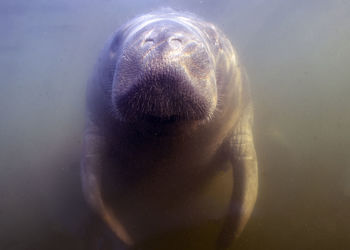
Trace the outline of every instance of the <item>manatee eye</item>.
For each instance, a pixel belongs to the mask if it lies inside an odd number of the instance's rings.
[[[115,53],[121,45],[123,41],[123,37],[121,33],[119,32],[118,32],[113,40],[112,39],[110,50],[111,52]]]

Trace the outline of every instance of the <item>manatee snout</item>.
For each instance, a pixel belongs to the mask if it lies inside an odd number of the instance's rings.
[[[206,40],[184,24],[179,24],[173,21],[159,21],[150,24],[136,31],[131,30],[127,41],[123,46],[121,55],[116,67],[112,89],[112,101],[114,109],[119,113],[117,117],[129,122],[134,122],[154,119],[158,121],[177,121],[204,120],[209,118],[215,110],[217,98],[216,82],[211,52]]]

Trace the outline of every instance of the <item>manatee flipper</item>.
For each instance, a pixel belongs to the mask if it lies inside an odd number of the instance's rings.
[[[107,163],[104,161],[107,150],[107,142],[105,136],[101,133],[99,128],[92,121],[88,121],[85,131],[84,140],[84,151],[81,166],[82,184],[86,199],[93,208],[109,225],[114,233],[126,244],[130,245],[133,243],[125,229],[102,200],[100,185],[101,168]]]
[[[87,200],[92,206],[95,210],[99,210],[101,205],[100,197],[99,180],[100,173],[99,172],[100,167],[104,164],[102,160],[106,150],[106,141],[104,137],[100,132],[97,126],[92,122],[88,120],[86,127],[84,135],[84,149],[83,156],[81,162],[81,170],[83,190]]]
[[[234,179],[233,190],[230,206],[223,228],[217,242],[218,246],[218,249],[227,249],[235,239],[239,236],[247,222],[252,212],[256,200],[258,188],[258,178],[257,161],[252,132],[253,114],[252,105],[248,105],[243,112],[241,119],[235,128],[227,144],[227,148],[233,171],[233,181]]]

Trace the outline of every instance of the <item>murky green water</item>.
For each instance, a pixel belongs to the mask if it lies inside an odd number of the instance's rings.
[[[255,0],[249,1],[116,1],[108,0],[74,1],[62,0],[46,1],[2,0],[0,4],[0,236],[0,249],[8,250],[61,249],[82,249],[82,240],[77,232],[83,227],[87,209],[80,189],[79,166],[83,120],[84,88],[99,51],[108,37],[118,26],[136,15],[164,6],[168,6],[191,11],[216,24],[224,30],[236,47],[250,78],[255,106],[255,136],[259,165],[259,195],[255,210],[244,232],[235,244],[235,249],[279,249],[350,249],[350,161],[348,152],[350,147],[350,69],[350,2],[342,0],[298,1]]]

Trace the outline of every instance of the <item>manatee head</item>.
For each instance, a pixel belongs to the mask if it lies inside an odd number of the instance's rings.
[[[128,122],[148,121],[155,122],[197,121],[205,121],[211,118],[216,108],[217,102],[217,91],[215,71],[215,56],[213,50],[213,45],[209,35],[203,27],[205,23],[191,16],[181,15],[174,12],[168,13],[153,13],[136,18],[120,28],[111,43],[109,54],[111,61],[115,61],[113,78],[111,82],[110,91],[112,108],[117,119]]]

